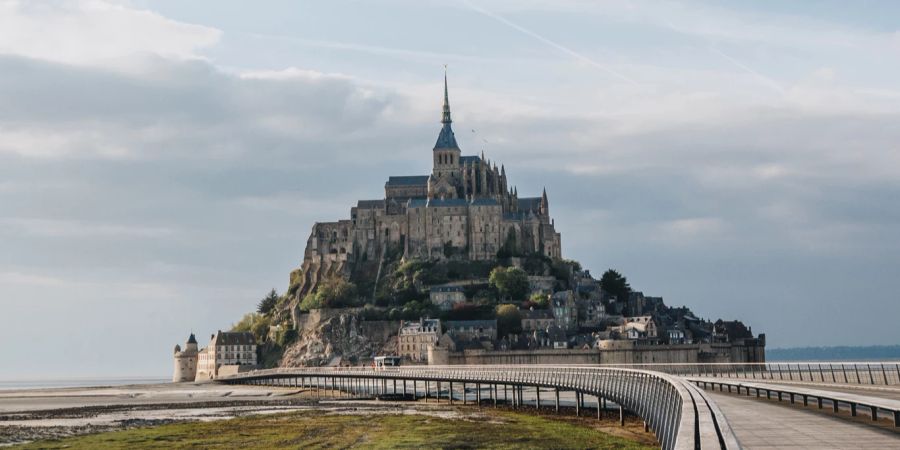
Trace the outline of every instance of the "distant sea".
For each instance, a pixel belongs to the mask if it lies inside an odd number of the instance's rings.
[[[171,378],[151,377],[119,377],[117,378],[82,378],[60,379],[40,379],[0,380],[0,390],[56,388],[79,387],[110,386],[117,386],[137,384],[154,384],[170,382]]]
[[[844,346],[820,347],[774,348],[766,348],[766,361],[886,361],[900,361],[900,345],[886,345],[882,346]]]

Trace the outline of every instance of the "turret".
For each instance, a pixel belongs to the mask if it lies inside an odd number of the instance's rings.
[[[540,211],[541,215],[545,217],[549,217],[549,204],[547,195],[545,187],[543,191],[540,204]]]
[[[194,381],[196,377],[198,358],[197,340],[192,332],[186,343],[184,350],[178,345],[175,346],[173,357],[174,361],[173,382],[179,382]]]

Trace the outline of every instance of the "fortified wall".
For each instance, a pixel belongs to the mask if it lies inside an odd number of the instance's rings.
[[[627,364],[724,363],[758,363],[765,362],[765,339],[754,339],[736,343],[712,343],[669,345],[637,345],[630,341],[607,341],[597,349],[563,349],[516,350],[506,351],[470,350],[451,352],[439,347],[430,347],[428,355],[429,365],[501,365],[524,364],[553,365],[586,364],[598,365]]]

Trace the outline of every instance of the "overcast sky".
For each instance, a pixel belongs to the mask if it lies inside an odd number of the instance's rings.
[[[892,1],[723,2],[526,0],[409,1],[64,1],[0,1],[0,379],[31,376],[170,375],[172,347],[194,330],[205,344],[210,333],[230,327],[272,287],[284,292],[313,223],[347,218],[356,199],[380,199],[387,175],[427,174],[439,125],[443,63],[448,65],[454,126],[463,151],[502,162],[521,195],[538,195],[546,185],[565,257],[579,260],[597,275],[611,266],[625,273],[633,287],[709,318],[740,319],[768,337],[769,347],[899,343],[900,303],[900,3]]]

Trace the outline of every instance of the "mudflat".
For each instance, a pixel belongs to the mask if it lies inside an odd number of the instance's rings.
[[[655,445],[654,436],[643,431],[641,423],[635,419],[621,428],[614,419],[599,421],[586,418],[558,417],[550,412],[539,414],[421,402],[390,402],[358,399],[318,400],[310,392],[295,388],[223,385],[212,383],[169,383],[165,384],[83,388],[34,389],[0,392],[0,446],[15,446],[34,442],[33,448],[174,448],[197,446],[208,448],[233,448],[236,440],[247,440],[246,448],[258,448],[254,443],[266,442],[269,448],[296,447],[299,442],[330,447],[347,445],[368,448],[390,448],[405,442],[411,447],[445,447],[461,441],[479,447],[505,448],[507,442],[519,448],[576,448],[580,447],[641,448]],[[523,427],[541,432],[517,433]]]

